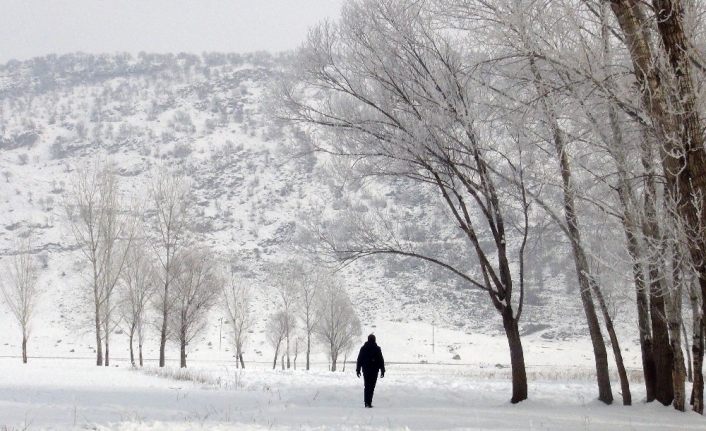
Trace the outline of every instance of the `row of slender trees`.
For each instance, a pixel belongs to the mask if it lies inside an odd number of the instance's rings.
[[[706,45],[702,2],[673,0],[493,0],[352,0],[344,6],[340,20],[317,25],[295,57],[293,69],[275,88],[277,114],[311,133],[319,150],[339,161],[336,167],[370,185],[400,180],[441,204],[466,243],[458,256],[419,242],[407,233],[412,227],[389,212],[348,213],[311,224],[323,244],[322,251],[344,262],[378,254],[420,259],[453,272],[470,288],[484,291],[502,319],[509,346],[512,371],[512,403],[527,399],[527,380],[519,327],[525,294],[525,250],[545,218],[564,234],[574,261],[578,291],[593,347],[599,400],[613,402],[606,345],[610,344],[620,380],[623,404],[632,404],[631,390],[600,271],[611,271],[611,264],[591,265],[597,254],[584,221],[600,214],[615,238],[624,237],[623,248],[607,250],[612,258],[629,263],[633,281],[620,288],[634,295],[647,401],[657,400],[683,411],[689,401],[696,412],[703,413],[703,349],[706,273],[704,216],[706,208],[706,153],[703,122]],[[690,331],[694,389],[688,399],[685,392],[686,370],[682,336]],[[682,299],[689,301],[690,314],[683,313]]]
[[[144,364],[143,347],[148,326],[157,328],[160,344],[159,365],[164,366],[164,346],[169,339],[180,347],[180,367],[187,366],[187,347],[205,328],[211,311],[219,303],[231,327],[237,367],[245,367],[243,352],[256,320],[253,311],[254,291],[250,281],[243,280],[232,262],[223,262],[209,249],[199,246],[188,229],[190,190],[184,178],[168,171],[160,171],[151,178],[148,206],[127,203],[123,197],[128,194],[123,190],[111,164],[97,163],[76,170],[65,204],[71,233],[81,253],[85,280],[79,285],[95,330],[97,365],[110,365],[110,336],[120,327],[129,337],[130,362],[135,366]],[[327,349],[334,372],[340,353],[350,351],[355,337],[360,336],[360,324],[345,288],[328,272],[300,262],[279,265],[273,272],[270,282],[279,311],[268,319],[267,336],[275,351],[275,365],[280,351],[288,369],[291,365],[290,354],[294,353],[294,366],[299,351],[305,351],[308,371],[313,338],[317,339]],[[27,363],[27,344],[37,303],[39,270],[31,234],[19,241],[8,266],[8,282],[1,285],[4,300],[22,330],[22,359]]]
[[[276,368],[278,356],[282,367],[288,369],[292,366],[292,356],[295,370],[298,353],[302,350],[305,355],[305,369],[309,371],[312,341],[318,341],[327,353],[331,371],[336,371],[340,354],[347,355],[361,334],[361,325],[350,299],[343,285],[329,272],[296,262],[292,262],[281,266],[273,271],[274,283],[276,294],[275,302],[279,310],[269,317],[266,329],[267,340],[274,349],[273,369]]]

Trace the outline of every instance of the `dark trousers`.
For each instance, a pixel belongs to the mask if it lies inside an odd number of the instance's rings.
[[[373,394],[378,376],[378,370],[363,370],[364,384],[364,402],[366,406],[372,405]]]

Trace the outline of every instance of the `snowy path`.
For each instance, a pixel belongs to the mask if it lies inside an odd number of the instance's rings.
[[[138,429],[162,430],[201,429],[227,430],[259,429],[401,429],[424,430],[446,429],[565,430],[581,429],[598,430],[706,430],[706,418],[693,414],[680,414],[667,407],[640,404],[627,408],[617,405],[605,406],[593,400],[593,385],[589,382],[535,382],[531,384],[530,401],[515,406],[508,404],[509,386],[508,382],[469,377],[458,372],[433,372],[423,369],[390,367],[387,377],[379,382],[372,410],[362,408],[362,383],[351,373],[249,370],[242,372],[223,367],[194,368],[193,373],[207,383],[192,383],[147,375],[121,367],[101,369],[79,361],[37,360],[28,366],[21,366],[16,360],[0,359],[3,375],[0,379],[0,430],[6,425],[10,429],[66,429],[77,428],[133,430]]]

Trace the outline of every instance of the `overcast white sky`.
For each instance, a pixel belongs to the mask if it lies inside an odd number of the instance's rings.
[[[24,59],[47,54],[80,51],[95,53],[122,51],[136,53],[140,51],[155,52],[187,52],[200,53],[204,51],[243,52],[262,50],[276,51],[296,48],[305,36],[308,27],[327,17],[336,18],[343,0],[0,0],[0,63],[13,59]]]

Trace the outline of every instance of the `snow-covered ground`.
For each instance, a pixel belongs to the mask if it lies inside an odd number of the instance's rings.
[[[37,359],[25,367],[16,359],[0,359],[3,377],[0,383],[0,429],[48,429],[163,430],[201,429],[231,430],[292,429],[398,429],[423,430],[446,429],[577,430],[703,430],[706,425],[704,418],[692,413],[678,413],[668,407],[640,402],[640,389],[635,386],[633,397],[637,401],[633,407],[606,406],[596,401],[594,383],[580,378],[532,381],[530,387],[530,400],[516,405],[509,404],[510,384],[506,379],[497,379],[491,371],[469,366],[390,365],[385,379],[379,381],[372,410],[362,408],[362,382],[356,378],[349,365],[347,372],[266,370],[266,364],[256,364],[252,369],[238,370],[224,363],[194,363],[187,374],[196,381],[178,380],[176,369],[167,369],[168,376],[156,376],[157,369],[149,367],[142,371],[131,370],[123,361],[110,368],[99,368],[84,360]]]

